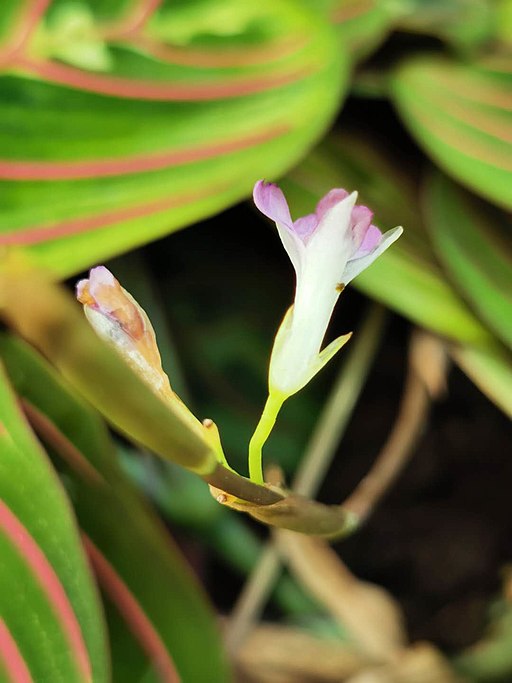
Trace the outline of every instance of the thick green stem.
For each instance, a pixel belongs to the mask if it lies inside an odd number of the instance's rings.
[[[258,484],[264,484],[262,462],[262,449],[270,434],[274,426],[278,414],[286,398],[283,394],[271,392],[268,397],[259,422],[251,439],[249,446],[249,472],[250,480]]]

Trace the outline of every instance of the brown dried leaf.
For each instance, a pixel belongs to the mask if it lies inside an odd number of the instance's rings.
[[[376,661],[392,661],[407,642],[401,611],[391,596],[382,588],[359,580],[350,572],[337,555],[324,541],[280,530],[275,534],[279,548],[291,571],[303,584],[351,634],[360,652]]]
[[[338,683],[360,670],[365,664],[364,659],[349,648],[346,643],[319,638],[295,628],[273,625],[262,625],[254,630],[237,653],[236,663],[239,674],[236,681],[247,683]]]
[[[438,400],[446,391],[446,374],[449,362],[446,346],[440,338],[423,330],[416,329],[413,333],[410,346],[409,355],[409,363],[411,368],[422,381],[427,390],[431,400]]]
[[[367,669],[347,679],[345,683],[464,683],[464,679],[455,674],[440,652],[428,643],[419,643],[414,646],[401,652],[395,662],[377,668]]]

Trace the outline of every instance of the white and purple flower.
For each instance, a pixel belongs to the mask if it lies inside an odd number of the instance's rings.
[[[372,222],[373,214],[366,206],[356,205],[357,192],[350,194],[343,189],[333,189],[322,198],[313,213],[293,221],[284,194],[275,184],[257,181],[253,195],[256,206],[266,216],[276,222],[279,235],[296,271],[296,291],[294,303],[286,315],[277,333],[271,357],[269,377],[270,394],[275,393],[285,398],[297,392],[329,361],[348,339],[349,335],[338,338],[321,351],[321,346],[335,305],[341,292],[348,283],[366,268],[402,234],[402,227],[397,227],[383,234]]]

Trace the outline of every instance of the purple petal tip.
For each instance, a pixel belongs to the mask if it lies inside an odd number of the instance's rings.
[[[382,234],[379,228],[371,224],[367,229],[361,244],[359,248],[358,252],[363,253],[368,253],[374,250],[380,243],[382,238]]]
[[[269,183],[263,180],[259,180],[254,186],[253,195],[254,202],[257,208],[266,216],[275,222],[284,224],[291,228],[292,223],[289,208],[285,197],[283,193],[277,185],[273,183]]]

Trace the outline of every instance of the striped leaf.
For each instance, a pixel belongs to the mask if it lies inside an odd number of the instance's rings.
[[[279,175],[297,160],[326,127],[338,106],[347,82],[346,61],[326,17],[293,0],[261,0],[256,3],[240,3],[233,0],[196,0],[189,2],[44,0],[26,3],[18,0],[13,19],[10,4],[0,6],[0,26],[9,12],[11,27],[0,47],[0,243],[29,245],[39,259],[63,276],[158,237],[218,211],[246,195],[258,177]]]
[[[512,222],[508,216],[481,202],[462,190],[440,173],[436,173],[430,180],[426,204],[427,221],[434,243],[447,271],[464,296],[472,305],[480,317],[508,346],[512,348],[512,247],[510,241]]]
[[[2,417],[2,429],[0,433],[0,616],[0,659],[5,675],[1,680],[10,683],[38,683],[44,681],[55,683],[100,683],[109,681],[104,625],[96,591],[90,574],[69,503],[44,452],[25,422],[3,370],[0,374],[0,413]]]
[[[329,16],[336,28],[343,44],[348,51],[351,61],[357,61],[361,60],[373,52],[384,40],[391,31],[395,15],[392,5],[378,0],[331,0]]]
[[[391,92],[395,105],[412,133],[424,150],[450,175],[480,195],[505,208],[512,208],[511,180],[512,176],[512,56],[492,57],[478,63],[461,63],[437,57],[423,56],[405,60],[391,76]]]
[[[28,415],[51,450],[55,463],[67,482],[88,553],[104,595],[112,646],[113,683],[138,683],[144,675],[145,683],[170,683],[175,680],[220,682],[229,679],[218,631],[210,608],[199,585],[166,531],[129,483],[115,460],[113,447],[103,422],[95,412],[70,392],[63,381],[45,361],[21,341],[5,334],[0,337],[0,351],[26,405]]]

